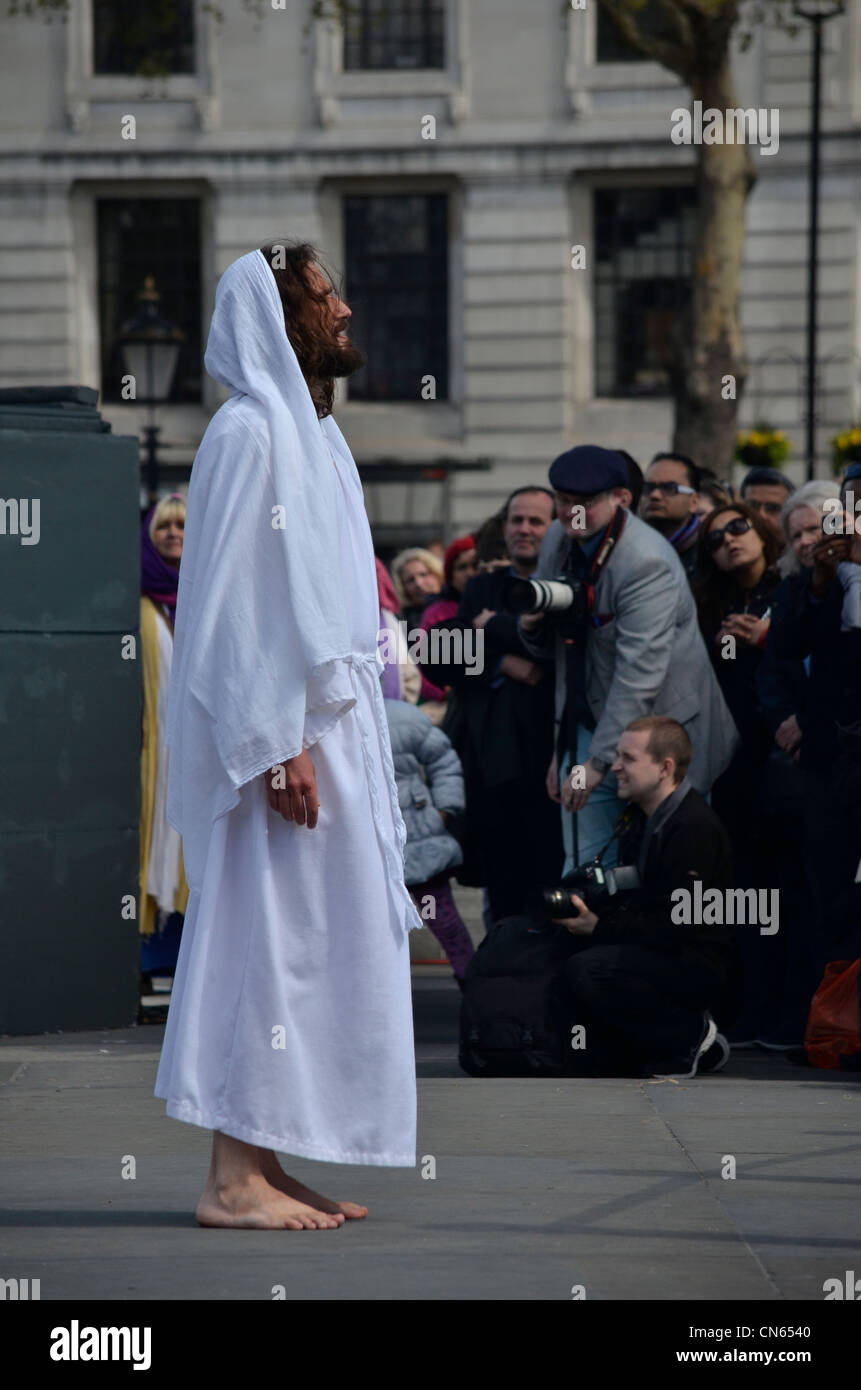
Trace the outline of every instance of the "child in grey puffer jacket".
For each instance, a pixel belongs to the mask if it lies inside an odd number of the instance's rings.
[[[451,870],[463,860],[459,844],[446,828],[446,820],[465,806],[464,780],[459,758],[443,731],[433,725],[421,708],[400,700],[385,699],[399,803],[408,836],[404,852],[405,881],[426,923],[445,950],[459,985],[475,948],[454,902],[450,881]]]

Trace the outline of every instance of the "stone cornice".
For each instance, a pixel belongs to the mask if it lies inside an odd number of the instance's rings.
[[[562,178],[575,173],[641,169],[677,169],[681,174],[694,167],[693,149],[674,145],[663,135],[641,133],[635,144],[629,138],[583,143],[563,138],[512,142],[499,139],[434,146],[413,144],[396,147],[390,144],[358,150],[334,143],[301,148],[261,148],[259,142],[243,147],[219,147],[210,142],[178,148],[117,149],[116,143],[103,150],[88,148],[0,148],[0,178],[20,180],[116,179],[195,178],[221,183],[253,184],[277,174],[293,183],[312,187],[324,178],[459,176],[472,182],[496,182],[511,178]],[[824,131],[824,173],[857,170],[861,127]],[[757,174],[800,172],[807,168],[808,148],[806,134],[781,133],[781,151],[777,157],[759,157],[756,161]]]

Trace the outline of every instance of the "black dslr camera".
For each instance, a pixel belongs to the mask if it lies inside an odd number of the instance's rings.
[[[511,575],[505,582],[502,593],[502,605],[506,612],[518,616],[529,614],[541,613],[558,625],[568,629],[576,629],[588,615],[588,597],[586,585],[567,574],[563,573],[554,580],[522,579]]]
[[[579,911],[571,901],[572,892],[580,897],[591,911],[597,915],[618,893],[634,891],[641,886],[637,866],[623,866],[605,869],[598,861],[582,866],[577,866],[569,874],[565,875],[561,887],[542,889],[542,902],[549,915],[556,918],[579,916]]]

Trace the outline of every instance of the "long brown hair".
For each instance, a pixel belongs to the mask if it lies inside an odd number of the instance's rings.
[[[748,520],[761,541],[767,570],[774,567],[781,549],[780,544],[754,510],[742,502],[733,501],[720,505],[700,520],[696,578],[693,585],[701,629],[707,633],[716,631],[738,590],[738,583],[734,576],[721,571],[717,566],[713,554],[706,548],[706,539],[718,516],[728,512],[736,514]]]
[[[309,311],[309,303],[325,304],[328,292],[312,289],[308,275],[308,268],[314,264],[333,285],[333,277],[323,264],[319,252],[310,242],[271,241],[260,248],[270,267],[281,299],[287,335],[295,352],[319,418],[331,415],[334,398],[334,378],[322,376],[322,365],[331,347],[325,340],[320,318]]]

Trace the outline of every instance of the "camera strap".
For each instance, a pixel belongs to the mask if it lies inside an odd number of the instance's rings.
[[[612,615],[599,615],[594,612],[594,588],[624,529],[627,519],[627,512],[624,507],[618,506],[614,515],[602,537],[591,565],[585,582],[588,604],[589,620],[592,625],[598,627],[611,620]]]
[[[581,634],[562,637],[566,668],[566,703],[558,727],[556,742],[557,759],[560,767],[567,744],[573,758],[576,745],[577,724],[582,721],[590,730],[595,727],[594,721],[585,706],[585,643]],[[595,627],[601,627],[612,620],[613,614],[596,614],[594,610],[595,598],[595,586],[623,531],[627,520],[627,510],[619,505],[614,515],[601,537],[588,571],[584,574],[582,568],[584,558],[576,541],[571,540],[569,550],[569,564],[574,560],[574,571],[584,586],[587,599],[587,623]],[[580,710],[576,709],[575,692],[578,688],[581,692]],[[577,575],[577,559],[581,567]]]
[[[623,811],[615,823],[610,838],[590,863],[595,864],[600,864],[605,854],[615,840],[619,839],[629,830],[634,814],[632,806],[628,806]]]

